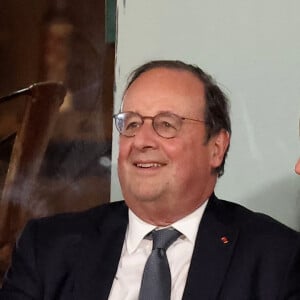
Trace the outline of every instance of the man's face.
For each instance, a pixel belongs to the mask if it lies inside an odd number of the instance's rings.
[[[146,118],[144,123],[134,137],[120,136],[118,166],[119,177],[123,194],[127,205],[140,217],[146,221],[158,225],[165,225],[185,216],[201,205],[212,192],[216,181],[216,175],[212,173],[212,169],[220,165],[229,139],[228,134],[223,132],[205,144],[205,124],[191,121],[184,121],[180,131],[176,137],[168,139],[159,136],[153,129],[151,120]],[[129,88],[124,96],[122,111],[131,111],[136,112],[143,116],[154,116],[161,112],[171,112],[184,117],[203,120],[205,107],[204,86],[194,75],[189,72],[163,68],[157,68],[143,73]]]

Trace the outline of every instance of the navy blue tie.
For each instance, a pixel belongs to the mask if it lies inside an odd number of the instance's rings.
[[[165,229],[152,231],[153,246],[152,251],[146,263],[144,270],[139,296],[139,300],[169,300],[171,291],[171,277],[170,270],[167,258],[166,253],[167,248],[182,234],[176,230],[172,228],[167,228]]]

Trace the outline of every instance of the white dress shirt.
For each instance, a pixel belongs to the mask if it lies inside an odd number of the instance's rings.
[[[119,263],[118,267],[109,296],[108,300],[137,300],[140,288],[144,268],[146,261],[152,250],[152,240],[143,239],[149,232],[156,228],[156,226],[146,223],[139,218],[129,209],[129,222]],[[194,247],[196,236],[201,218],[207,204],[207,200],[203,205],[189,215],[171,225],[183,234],[167,249],[167,255],[170,267],[172,284],[171,291],[171,300],[177,300],[182,299],[184,289]]]

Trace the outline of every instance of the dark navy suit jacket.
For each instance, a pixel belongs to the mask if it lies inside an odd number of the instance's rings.
[[[183,297],[186,300],[201,299],[248,300],[252,299],[263,300],[300,300],[300,238],[299,234],[265,215],[254,213],[239,205],[218,199],[212,194],[200,224]],[[128,221],[128,209],[123,201],[94,208],[86,212],[66,214],[30,221],[23,232],[14,251],[12,265],[5,278],[0,295],[0,300],[43,300],[103,300],[108,298],[118,265]]]

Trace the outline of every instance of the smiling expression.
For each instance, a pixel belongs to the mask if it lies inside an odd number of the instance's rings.
[[[222,132],[205,143],[205,124],[186,120],[182,126],[176,137],[168,139],[160,137],[154,130],[150,119],[146,119],[134,137],[120,136],[119,147],[118,170],[122,191],[127,204],[139,217],[148,222],[158,225],[166,225],[175,221],[190,213],[202,204],[212,192],[216,181],[216,175],[211,170],[220,165],[229,140],[228,134]],[[184,117],[198,119],[203,119],[205,106],[204,91],[204,85],[197,77],[188,71],[163,68],[159,67],[145,72],[136,79],[125,93],[123,101],[122,111],[131,111],[136,112],[143,116],[154,116],[162,112],[171,112]]]

